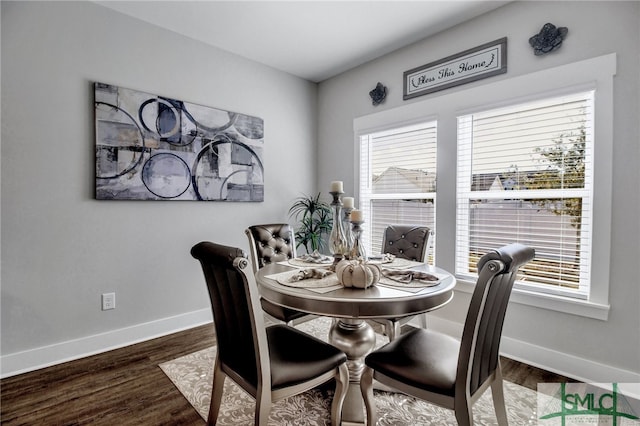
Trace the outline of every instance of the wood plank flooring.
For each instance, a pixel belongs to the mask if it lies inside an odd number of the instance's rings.
[[[88,425],[112,426],[129,425],[157,426],[162,425],[202,425],[206,424],[158,366],[158,364],[212,346],[215,340],[212,325],[206,325],[124,348],[0,380],[0,424],[8,426],[21,425],[57,426]],[[571,380],[503,357],[502,363],[505,379],[535,390],[538,382],[558,382]]]

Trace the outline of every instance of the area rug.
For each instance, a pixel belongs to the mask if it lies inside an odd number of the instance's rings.
[[[214,346],[159,365],[160,367],[205,421],[208,415],[212,383],[212,374],[216,348]],[[457,426],[453,412],[399,393],[375,391],[375,400],[379,418],[378,426],[418,425]],[[282,426],[295,425],[322,426],[330,424],[330,406],[333,389],[318,388],[274,403],[269,418],[269,425]],[[228,378],[225,382],[222,405],[218,419],[218,425],[253,425],[255,405],[254,399],[236,385]],[[504,390],[509,424],[513,426],[534,424],[537,392],[506,381]],[[486,391],[473,408],[475,424],[485,426],[497,425],[490,391]],[[326,318],[319,318],[296,326],[302,330],[325,340],[331,322]],[[387,338],[377,333],[377,347],[387,342]]]

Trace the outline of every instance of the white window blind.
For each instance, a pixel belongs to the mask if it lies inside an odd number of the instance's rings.
[[[580,298],[588,298],[591,255],[593,172],[593,101],[594,93],[590,91],[458,116],[457,215],[456,234],[456,274],[472,277],[476,275],[476,261],[486,252],[512,242],[519,242],[536,248],[536,258],[522,269],[516,285],[522,288]]]
[[[391,224],[428,226],[435,234],[436,150],[437,135],[436,122],[430,122],[416,125],[400,127],[381,132],[362,134],[360,138],[360,165],[359,208],[363,211],[365,231],[362,239],[368,254],[381,254],[383,230]],[[429,261],[433,264],[435,237],[429,254]]]

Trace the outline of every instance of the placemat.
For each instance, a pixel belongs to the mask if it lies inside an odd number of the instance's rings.
[[[406,259],[395,258],[392,262],[386,262],[375,259],[367,260],[368,263],[380,265],[385,268],[400,269],[408,269],[425,264],[423,262],[413,261]],[[309,262],[299,258],[295,258],[279,262],[277,263],[284,266],[292,266],[300,268],[308,268],[327,267],[332,266],[333,260],[325,261],[321,263]]]
[[[415,293],[425,288],[429,287],[433,287],[439,285],[447,276],[446,274],[442,274],[434,272],[429,272],[429,274],[433,275],[439,278],[438,281],[429,281],[415,280],[408,283],[399,282],[382,275],[378,284],[383,286],[390,287],[395,289],[399,289],[410,292]]]
[[[385,263],[379,260],[368,260],[368,263],[377,264],[384,268],[401,269],[408,269],[425,264],[423,262],[413,261],[412,260],[397,258],[397,257],[391,262]]]
[[[293,270],[276,274],[266,275],[265,278],[272,279],[278,282],[279,284],[295,288],[302,288],[321,293],[329,292],[344,287],[338,281],[336,274],[332,273],[325,278],[317,279],[309,279],[299,280],[291,279],[301,272],[298,270]]]
[[[309,268],[315,268],[328,267],[332,265],[333,259],[327,261],[317,262],[310,262],[303,259],[297,258],[293,258],[295,259],[291,259],[283,261],[277,263],[286,266],[292,266],[300,268],[300,267]]]

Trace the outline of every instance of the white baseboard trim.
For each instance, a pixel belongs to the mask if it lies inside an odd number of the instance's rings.
[[[212,322],[212,314],[209,308],[148,322],[91,336],[1,356],[0,361],[0,378],[8,377],[97,354],[177,332]]]
[[[2,356],[0,360],[0,378],[9,377],[108,351],[177,332],[212,322],[212,316],[209,308],[149,322],[69,341]],[[503,336],[501,346],[501,353],[507,357],[558,374],[589,383],[640,383],[640,373],[614,367]],[[462,324],[428,314],[427,321],[428,327],[458,338],[462,335]]]
[[[501,354],[509,358],[564,376],[587,383],[640,383],[640,373],[622,369],[536,345],[509,337],[503,336],[501,342]],[[427,321],[428,327],[455,337],[461,338],[463,324],[434,316],[428,314]]]
[[[501,344],[501,353],[507,357],[542,369],[587,383],[640,383],[640,373],[622,369],[590,360],[521,341],[503,336]]]

